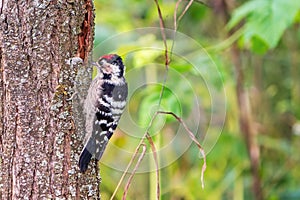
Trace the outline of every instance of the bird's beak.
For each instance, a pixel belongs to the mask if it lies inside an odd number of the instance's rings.
[[[93,61],[91,63],[92,66],[97,66],[97,63]]]

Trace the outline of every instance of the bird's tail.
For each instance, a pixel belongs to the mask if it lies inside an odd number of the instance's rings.
[[[79,167],[81,172],[83,173],[87,170],[88,166],[89,163],[92,157],[95,153],[96,148],[96,144],[95,139],[91,137],[85,146],[83,150],[80,155],[79,162]]]
[[[84,173],[87,169],[92,156],[95,156],[95,158],[97,161],[101,158],[106,147],[109,139],[108,138],[105,134],[99,134],[97,138],[97,136],[94,136],[89,139],[80,155],[79,162],[79,167],[81,172]],[[112,134],[109,134],[109,138],[110,138]]]

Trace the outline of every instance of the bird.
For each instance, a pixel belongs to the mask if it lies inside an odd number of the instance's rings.
[[[85,145],[80,155],[78,164],[81,172],[84,173],[88,168],[89,163],[94,155],[96,161],[100,160],[107,145],[109,140],[112,136],[118,125],[121,116],[126,105],[128,92],[128,86],[125,77],[124,78],[126,68],[121,57],[116,54],[108,54],[100,57],[94,64],[97,68],[97,75],[92,81],[88,90],[88,94],[84,102],[84,111],[86,120],[85,127]]]

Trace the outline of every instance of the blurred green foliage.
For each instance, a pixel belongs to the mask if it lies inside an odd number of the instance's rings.
[[[278,43],[286,29],[290,26],[297,20],[296,17],[299,13],[300,5],[300,1],[273,0],[267,0],[263,1],[259,0],[252,0],[245,3],[234,11],[231,19],[228,24],[228,28],[232,28],[238,24],[243,19],[247,20],[244,25],[243,39],[242,46],[249,46],[253,52],[266,53],[267,50],[272,49],[277,46]]]
[[[275,200],[284,199],[300,199],[300,158],[299,154],[300,140],[299,136],[300,110],[300,31],[299,27],[300,11],[300,0],[250,0],[226,1],[229,7],[228,20],[217,0],[206,1],[209,7],[195,1],[179,23],[178,31],[187,35],[205,48],[199,52],[190,52],[185,43],[175,42],[173,48],[180,48],[186,57],[200,64],[195,66],[180,56],[172,55],[168,77],[165,73],[163,44],[159,34],[145,33],[137,37],[130,38],[125,42],[110,38],[138,28],[151,27],[159,27],[159,20],[154,1],[120,0],[105,1],[95,0],[96,15],[95,56],[112,51],[121,54],[125,59],[130,83],[144,81],[149,84],[135,89],[132,94],[127,107],[132,121],[142,128],[138,131],[132,130],[130,135],[139,135],[133,142],[126,134],[119,130],[111,140],[117,146],[133,152],[146,128],[159,102],[162,86],[163,80],[167,77],[166,86],[161,101],[161,109],[173,112],[182,117],[204,146],[207,154],[207,169],[205,173],[205,188],[202,190],[200,179],[202,161],[197,146],[192,144],[182,156],[160,170],[161,199],[254,199],[251,187],[252,178],[249,158],[245,141],[239,127],[236,87],[236,73],[233,65],[230,49],[234,42],[238,43],[245,76],[244,83],[249,94],[252,113],[260,151],[260,175],[265,199]],[[165,147],[175,135],[179,125],[177,121],[170,116],[161,117],[153,122],[150,132],[158,149]],[[129,190],[128,199],[154,199],[155,173],[136,173]],[[111,196],[123,172],[100,164],[102,180],[101,187],[102,198],[107,199]],[[173,17],[176,2],[171,0],[159,1],[166,28],[174,29]],[[223,125],[221,108],[211,108],[215,104],[221,107],[226,102],[226,117]],[[115,152],[108,150],[104,158],[112,162],[117,162],[114,158]],[[183,1],[178,8],[180,14],[188,1]],[[121,199],[125,183],[117,194],[117,199]],[[130,76],[130,70],[139,70],[138,75]],[[127,118],[123,116],[120,125],[128,123]],[[193,122],[199,120],[201,125],[197,128]],[[168,40],[168,47],[172,48],[172,40]],[[226,99],[220,94],[226,90]],[[195,105],[195,98],[200,104]],[[143,46],[150,48],[141,50]],[[221,136],[220,129],[214,127],[222,127]],[[180,151],[174,147],[174,152]],[[217,120],[210,121],[212,117]],[[125,167],[128,163],[122,163]],[[211,146],[206,144],[216,144]]]

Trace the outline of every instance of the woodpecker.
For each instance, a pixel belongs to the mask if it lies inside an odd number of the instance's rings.
[[[89,88],[87,96],[84,103],[84,111],[86,115],[86,124],[85,126],[86,134],[85,138],[86,142],[79,159],[79,167],[81,172],[84,173],[87,169],[92,156],[94,156],[98,162],[102,156],[104,151],[118,124],[120,118],[126,105],[126,103],[128,92],[128,87],[124,77],[125,71],[125,66],[122,61],[122,58],[116,54],[109,54],[101,57],[94,63],[97,68],[97,75],[92,82]]]

